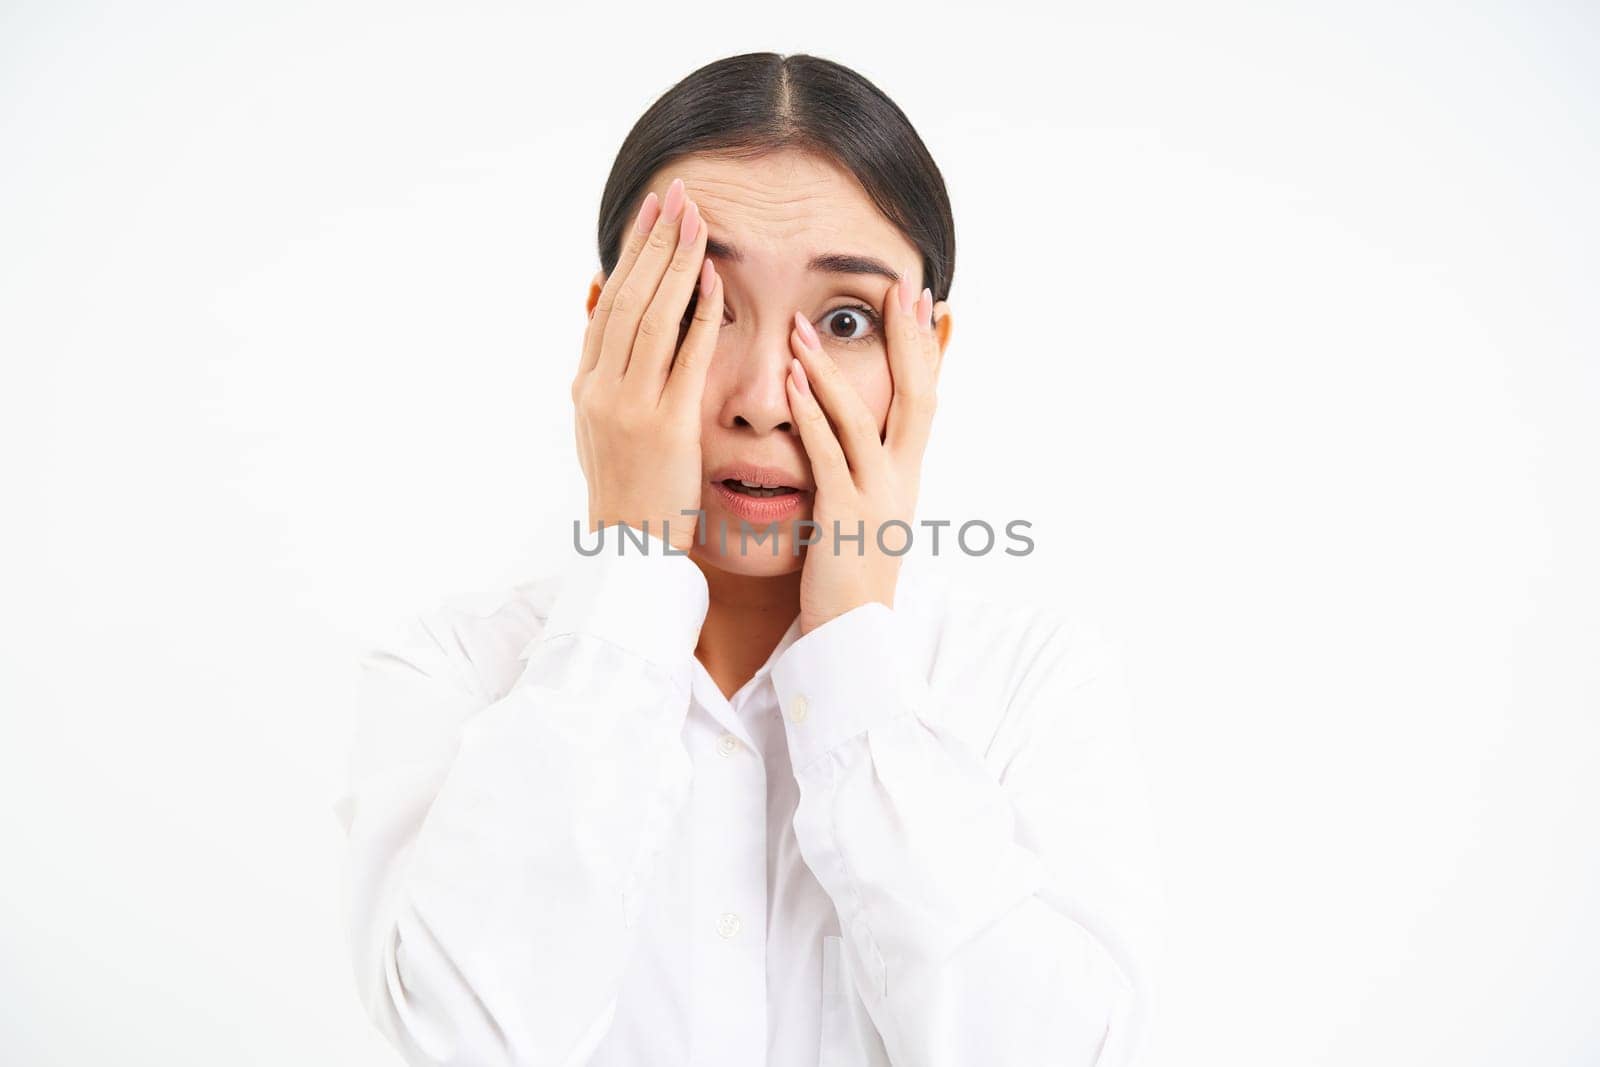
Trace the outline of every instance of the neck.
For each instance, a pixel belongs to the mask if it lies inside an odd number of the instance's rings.
[[[731,697],[765,662],[799,612],[800,571],[770,577],[733,574],[695,559],[707,579],[710,605],[694,652],[725,697]]]

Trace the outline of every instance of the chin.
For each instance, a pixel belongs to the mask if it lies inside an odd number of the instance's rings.
[[[723,555],[716,545],[694,546],[690,554],[693,559],[728,573],[749,577],[775,577],[796,572],[802,568],[805,556],[795,557],[789,554],[790,550],[780,543],[778,557],[772,557],[765,546],[760,554],[741,556],[730,547],[729,554]]]
[[[740,519],[720,507],[713,506],[706,508],[704,536],[706,543],[700,544],[700,531],[690,552],[691,558],[728,573],[756,577],[774,577],[799,571],[803,566],[805,548],[796,556],[793,522],[810,518],[809,508],[789,521],[780,522],[775,541],[773,535],[767,535],[758,543],[752,539],[746,542],[741,553]],[[725,550],[719,532],[726,528],[726,545]]]

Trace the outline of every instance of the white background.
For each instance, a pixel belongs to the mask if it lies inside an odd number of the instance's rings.
[[[1042,17],[983,3],[960,15],[884,5],[418,6],[293,3],[91,6],[54,1],[0,7],[0,453],[4,467],[0,621],[0,1058],[8,1064],[396,1064],[356,1003],[339,910],[339,792],[360,647],[440,598],[522,579],[565,552],[582,497],[568,409],[602,185],[622,137],[653,97],[703,62],[746,50],[808,51],[854,66],[904,107],[945,172],[958,222],[954,323],[921,513],[1035,521],[1036,555],[949,561],[963,581],[1069,601],[1125,647],[1167,862],[1174,925],[1153,1065],[1574,1065],[1600,1062],[1600,831],[1597,343],[1600,19],[1587,4],[1234,6],[1070,7]]]

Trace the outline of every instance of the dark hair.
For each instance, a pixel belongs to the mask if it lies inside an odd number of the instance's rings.
[[[677,158],[700,152],[750,159],[783,148],[797,148],[828,158],[854,175],[879,209],[921,253],[925,284],[936,301],[948,298],[955,261],[954,222],[942,175],[903,111],[878,88],[851,68],[810,55],[761,52],[731,56],[700,67],[671,87],[639,118],[622,144],[605,185],[599,213],[598,244],[602,267],[609,276],[619,259],[623,234],[648,190],[644,186],[659,169]]]

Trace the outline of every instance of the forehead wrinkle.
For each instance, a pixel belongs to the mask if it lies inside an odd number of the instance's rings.
[[[834,198],[821,198],[822,202],[807,207],[804,201],[797,205],[803,210],[775,215],[751,212],[746,204],[732,203],[726,212],[718,205],[697,201],[710,239],[745,253],[803,243],[807,260],[826,254],[866,256],[887,261],[894,259],[902,250],[892,231],[888,230],[876,215],[864,214],[860,206]]]
[[[829,167],[788,157],[751,163],[701,159],[679,170],[689,196],[698,204],[709,237],[743,254],[742,262],[763,259],[804,270],[812,260],[824,255],[866,256],[882,261],[899,274],[906,243],[856,185]],[[836,278],[865,277],[838,272]]]
[[[838,178],[825,171],[806,169],[799,171],[799,177],[779,183],[761,180],[761,175],[773,168],[724,168],[731,172],[725,176],[717,173],[685,180],[686,192],[699,206],[708,226],[720,221],[740,221],[752,229],[782,240],[793,240],[805,226],[836,216],[859,220],[863,208],[840,189]],[[846,228],[860,228],[858,222]]]
[[[716,228],[726,222],[739,222],[739,229],[750,232],[744,243],[752,243],[749,237],[785,242],[798,238],[805,228],[837,207],[844,207],[813,196],[788,197],[781,200],[770,198],[760,203],[752,203],[746,199],[724,199],[714,195],[708,198],[694,197],[708,228]]]
[[[704,163],[702,173],[693,173],[684,179],[686,185],[704,186],[714,194],[736,198],[740,191],[778,204],[797,196],[815,195],[814,191],[825,190],[838,184],[839,178],[828,169],[814,166],[801,166],[797,160],[789,163],[769,159],[752,163]]]

